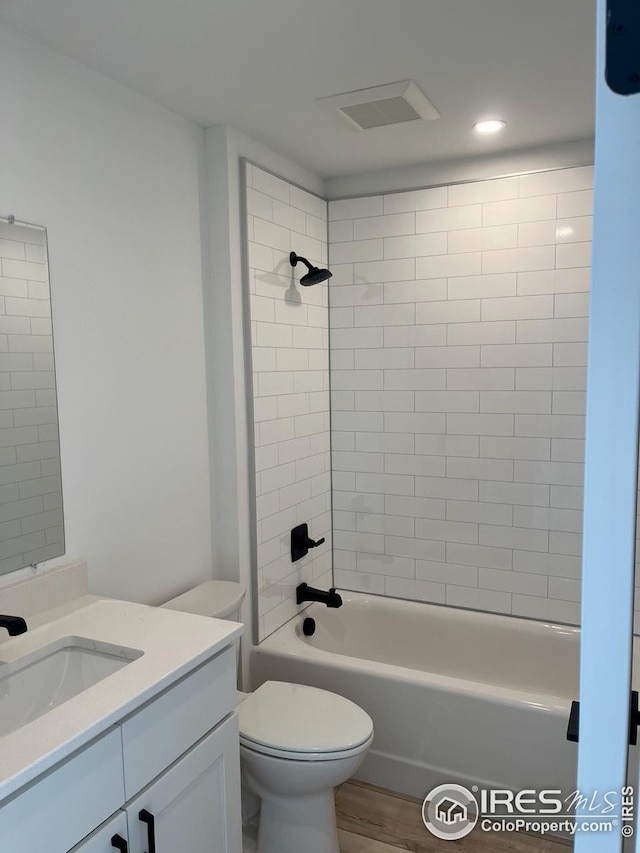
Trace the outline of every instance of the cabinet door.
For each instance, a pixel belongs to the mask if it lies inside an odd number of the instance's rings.
[[[71,850],[69,853],[115,853],[119,851],[123,853],[128,853],[127,816],[122,810],[105,823]]]
[[[242,853],[242,829],[241,825],[238,721],[235,713],[198,743],[126,806],[131,853],[219,853]]]

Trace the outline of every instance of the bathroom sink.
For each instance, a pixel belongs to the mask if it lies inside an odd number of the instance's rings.
[[[7,735],[39,717],[128,665],[142,655],[141,651],[78,637],[66,637],[32,652],[14,661],[0,664],[0,736]]]

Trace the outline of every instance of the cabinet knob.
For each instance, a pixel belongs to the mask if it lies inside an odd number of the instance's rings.
[[[115,834],[111,839],[111,846],[116,849],[120,851],[120,853],[128,853],[128,844],[126,840],[121,836],[119,834]]]
[[[155,832],[155,818],[148,810],[142,809],[139,813],[139,820],[147,825],[148,845],[148,853],[156,853]]]

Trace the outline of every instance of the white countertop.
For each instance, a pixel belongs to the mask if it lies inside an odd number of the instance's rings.
[[[15,731],[0,738],[0,802],[18,789],[49,769],[198,666],[232,643],[244,631],[241,624],[121,601],[86,596],[47,615],[48,621],[0,645],[0,664],[10,662],[63,638],[80,637],[139,650],[142,656],[76,696]]]

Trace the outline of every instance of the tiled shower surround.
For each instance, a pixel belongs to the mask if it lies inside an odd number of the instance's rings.
[[[593,171],[590,166],[329,203],[331,280],[330,291],[334,553],[335,583],[340,587],[534,618],[579,623],[581,525]]]
[[[300,263],[294,270],[288,260],[292,250],[321,266],[327,265],[327,202],[248,163],[246,187],[249,293],[253,379],[253,416],[255,424],[255,454],[259,639],[263,639],[296,614],[295,588],[301,581],[331,587],[331,549],[328,320],[328,284],[300,288],[298,281],[307,269]],[[306,521],[313,539],[325,538],[326,542],[293,565],[290,554],[290,529]]]

